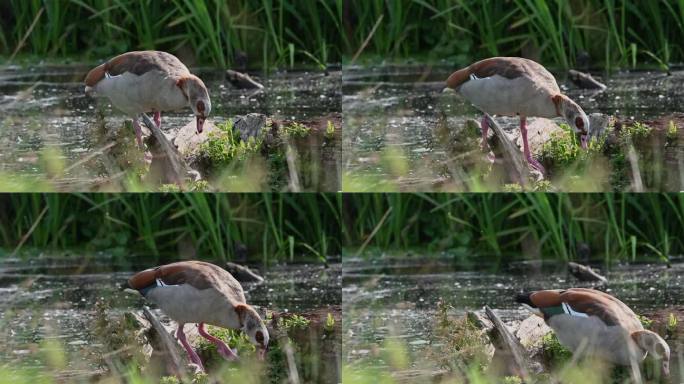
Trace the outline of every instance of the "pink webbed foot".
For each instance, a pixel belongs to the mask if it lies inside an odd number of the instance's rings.
[[[545,175],[546,174],[545,169],[541,163],[535,159],[531,157],[528,157],[527,160],[530,165],[531,166],[535,169],[542,173],[542,175]]]
[[[184,333],[183,328],[184,324],[179,324],[176,335],[179,340],[186,351],[188,355],[188,357],[192,364],[194,364],[198,366],[201,372],[205,371],[203,364],[196,352],[188,342]]]
[[[200,335],[212,343],[215,344],[220,355],[225,359],[229,361],[233,361],[238,360],[238,354],[229,347],[221,340],[207,333],[204,327],[204,323],[200,323],[198,326],[198,331]]]
[[[155,125],[159,128],[161,128],[161,113],[159,112],[154,112],[154,121]]]

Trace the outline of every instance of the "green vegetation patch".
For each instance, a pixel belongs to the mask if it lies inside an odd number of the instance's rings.
[[[286,316],[281,316],[278,320],[278,325],[283,328],[287,330],[294,329],[304,329],[308,327],[311,321],[307,319],[300,315],[293,314]]]
[[[552,331],[542,338],[542,345],[543,355],[546,360],[552,364],[557,365],[570,361],[572,356],[572,352],[560,344],[556,335]]]
[[[440,346],[435,349],[434,356],[439,365],[444,368],[457,371],[458,367],[467,366],[476,366],[478,370],[483,371],[489,362],[490,358],[488,351],[489,341],[486,335],[469,316],[464,316],[457,319],[450,317],[448,313],[453,307],[445,302],[440,300],[437,307],[437,321],[435,331],[435,335]]]
[[[302,138],[307,137],[310,131],[310,128],[301,123],[293,122],[287,125],[284,125],[282,129],[284,134],[288,137],[293,138]],[[333,127],[333,133],[334,131],[334,125]]]
[[[200,145],[199,152],[199,156],[207,160],[213,165],[218,166],[228,164],[235,160],[243,161],[247,159],[251,156],[259,153],[263,139],[251,137],[246,141],[241,140],[239,134],[234,131],[232,120],[215,126],[218,128],[208,134],[208,139]]]

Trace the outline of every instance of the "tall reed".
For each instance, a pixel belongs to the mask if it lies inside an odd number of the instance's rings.
[[[387,251],[412,251],[427,256],[440,255],[444,252],[472,261],[485,260],[501,263],[504,259],[536,258],[562,260],[578,259],[580,244],[589,245],[593,259],[609,264],[616,261],[667,261],[668,257],[684,254],[684,194],[615,194],[475,193],[466,194],[352,194],[345,198],[345,229],[350,240],[345,246],[347,255],[373,255],[373,252],[358,252],[360,248]]]
[[[350,0],[345,21],[345,37],[349,45],[344,56],[353,57],[374,29],[373,38],[363,49],[365,56],[399,60],[416,57],[447,61],[456,65],[462,65],[488,56],[525,56],[539,59],[544,63],[568,68],[577,65],[578,57],[588,54],[594,66],[602,66],[606,68],[632,66],[639,62],[666,67],[670,63],[684,61],[684,48],[679,42],[684,34],[684,5],[681,0],[654,0],[650,1],[630,0],[587,0],[571,1],[521,0],[502,1],[490,0],[396,0],[392,1],[372,0]],[[381,24],[374,30],[375,24],[379,19]]]
[[[87,59],[100,60],[128,50],[155,49],[192,53],[195,62],[225,67],[246,62],[251,67],[293,66],[300,63],[319,66],[340,60],[342,28],[339,18],[342,0],[264,0],[258,1],[176,0],[9,0],[0,5],[4,15],[0,16],[0,55],[9,56],[15,53],[51,58],[74,56]]]
[[[199,258],[211,260],[232,260],[246,247],[249,261],[280,262],[294,262],[304,260],[323,261],[340,253],[340,204],[336,204],[334,195],[316,194],[179,194],[0,194],[0,255],[10,255],[19,247],[33,251],[50,251],[77,248],[85,250],[124,250],[128,253],[160,260],[178,258],[177,250],[180,245],[190,244]]]

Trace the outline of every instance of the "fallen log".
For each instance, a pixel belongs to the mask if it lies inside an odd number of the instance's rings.
[[[492,322],[499,336],[498,343],[502,350],[509,358],[509,369],[516,375],[523,379],[524,382],[531,382],[530,368],[530,364],[526,356],[525,350],[516,337],[514,337],[498,316],[487,306],[484,307],[487,316]]]

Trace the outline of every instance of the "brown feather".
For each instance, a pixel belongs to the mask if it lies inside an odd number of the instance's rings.
[[[85,85],[91,87],[95,86],[99,81],[105,77],[106,70],[105,69],[105,63],[96,67],[89,71],[85,79]]]
[[[455,72],[450,75],[446,81],[447,87],[454,89],[461,85],[469,79],[470,71],[468,67],[466,67]]]
[[[156,278],[160,278],[164,284],[173,285],[188,284],[200,290],[212,288],[217,289],[225,293],[230,294],[230,297],[238,303],[245,303],[244,293],[241,286],[228,271],[213,264],[199,261],[182,261],[139,272],[130,278],[128,282],[129,286],[135,289],[141,289],[153,284]]]

